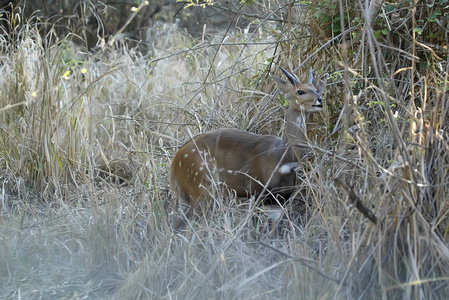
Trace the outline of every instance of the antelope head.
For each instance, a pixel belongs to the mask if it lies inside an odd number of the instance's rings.
[[[316,87],[313,83],[313,72],[311,67],[310,69],[308,82],[304,84],[299,82],[296,78],[287,71],[281,67],[280,68],[286,76],[291,84],[290,86],[285,80],[272,76],[272,77],[281,92],[289,101],[289,105],[293,107],[294,110],[306,113],[310,113],[322,111],[323,107],[322,102],[322,96],[325,90],[325,86],[328,78],[328,74],[322,75]]]
[[[310,112],[311,113],[319,112],[323,110],[322,97],[324,93],[328,77],[327,73],[322,76],[318,81],[316,87],[313,82],[314,81],[312,68],[310,68],[308,82],[304,83],[299,82],[296,78],[287,71],[281,67],[280,68],[288,79],[289,83],[286,81],[277,77],[272,76],[272,77],[281,93],[289,100],[289,107],[287,113],[286,127],[288,138],[302,141],[306,140],[306,126]]]

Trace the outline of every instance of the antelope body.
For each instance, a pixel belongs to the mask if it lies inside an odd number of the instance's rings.
[[[306,138],[306,126],[309,114],[321,111],[322,107],[321,97],[324,92],[328,74],[323,75],[316,86],[313,85],[313,73],[311,68],[308,82],[303,84],[285,70],[281,68],[291,84],[279,78],[272,76],[277,86],[289,101],[289,107],[287,112],[286,129],[287,134],[284,139],[274,136],[255,134],[246,131],[235,129],[219,129],[206,132],[195,137],[180,148],[173,159],[169,175],[170,185],[176,196],[176,210],[180,200],[186,202],[191,206],[185,216],[190,217],[198,202],[208,197],[212,182],[224,183],[227,187],[235,191],[237,197],[245,197],[261,193],[265,188],[272,193],[281,195],[285,197],[291,193],[296,181],[296,174],[295,170],[298,166],[301,149],[293,145],[298,142],[304,142]],[[174,224],[177,229],[180,224]]]

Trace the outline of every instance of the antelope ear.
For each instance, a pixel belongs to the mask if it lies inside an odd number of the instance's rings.
[[[320,79],[317,88],[318,94],[321,96],[324,92],[325,91],[326,85],[329,75],[330,74],[326,73]]]
[[[276,85],[281,92],[281,93],[285,95],[290,93],[290,92],[292,88],[287,82],[282,79],[279,78],[274,76],[271,76],[271,77],[274,81]]]
[[[313,71],[312,66],[309,70],[309,74],[308,83],[313,84]]]

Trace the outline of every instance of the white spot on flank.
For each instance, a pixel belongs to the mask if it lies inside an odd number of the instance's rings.
[[[184,154],[184,158],[187,158],[189,156],[186,152],[186,154]]]
[[[196,149],[194,148],[190,151],[193,153],[197,152],[196,151]]]
[[[219,172],[223,172],[224,170],[224,168],[219,168],[218,170]]]
[[[233,172],[233,170],[227,170],[227,174],[228,173],[232,174]]]
[[[283,165],[279,168],[278,172],[281,174],[289,174],[291,170],[289,166],[285,165]]]
[[[196,175],[197,177],[199,173],[197,172],[195,172],[195,177],[196,179]]]
[[[298,167],[299,163],[297,162],[290,162],[292,163],[287,163],[280,166],[278,170],[279,173],[284,175],[286,174],[290,174],[294,169]]]
[[[182,164],[180,160],[178,166],[179,164],[179,166],[180,168]]]
[[[200,167],[199,170],[199,171],[203,171],[204,169],[204,167]]]

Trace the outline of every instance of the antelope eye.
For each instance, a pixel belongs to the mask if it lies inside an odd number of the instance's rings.
[[[301,90],[297,90],[297,94],[300,95],[304,95],[305,93],[305,92]]]

